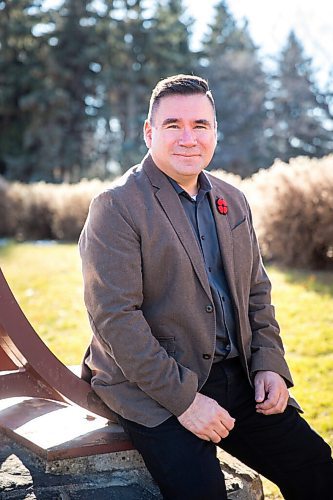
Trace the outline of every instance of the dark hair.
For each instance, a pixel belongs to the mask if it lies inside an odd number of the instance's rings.
[[[190,95],[199,94],[206,95],[210,101],[215,113],[215,105],[213,97],[207,81],[200,77],[191,75],[179,74],[178,75],[172,76],[159,81],[153,90],[151,95],[148,114],[148,120],[152,121],[154,111],[156,108],[159,102],[163,97],[175,95]]]

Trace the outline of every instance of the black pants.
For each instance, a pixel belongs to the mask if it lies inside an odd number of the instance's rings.
[[[255,412],[254,392],[246,380],[238,360],[230,360],[213,365],[209,378],[200,392],[214,399],[230,413],[236,420],[235,426],[227,438],[222,440],[220,444],[222,448],[279,486],[285,500],[333,500],[333,463],[329,446],[310,427],[294,408],[289,405],[283,414],[267,416]],[[224,479],[216,454],[216,445],[198,438],[181,426],[176,417],[172,417],[156,427],[151,428],[120,418],[121,423],[130,436],[134,445],[142,455],[148,469],[159,486],[165,500],[218,500],[227,499]]]

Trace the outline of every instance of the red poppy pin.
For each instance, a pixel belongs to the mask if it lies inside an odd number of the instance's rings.
[[[221,214],[226,215],[228,212],[228,206],[226,200],[222,198],[217,198],[216,203],[217,209]]]

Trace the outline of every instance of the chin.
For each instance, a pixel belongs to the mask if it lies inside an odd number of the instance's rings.
[[[193,159],[189,161],[188,158],[187,160],[179,162],[177,162],[177,166],[176,166],[180,171],[184,171],[184,173],[188,171],[190,174],[190,172],[194,173],[199,172],[204,168],[203,166],[203,162],[199,160],[193,161]]]

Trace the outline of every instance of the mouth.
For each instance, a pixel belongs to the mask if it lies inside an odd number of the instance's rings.
[[[200,155],[199,153],[193,154],[194,153],[190,154],[176,153],[174,153],[175,156],[179,156],[187,158],[192,158],[199,157]]]

